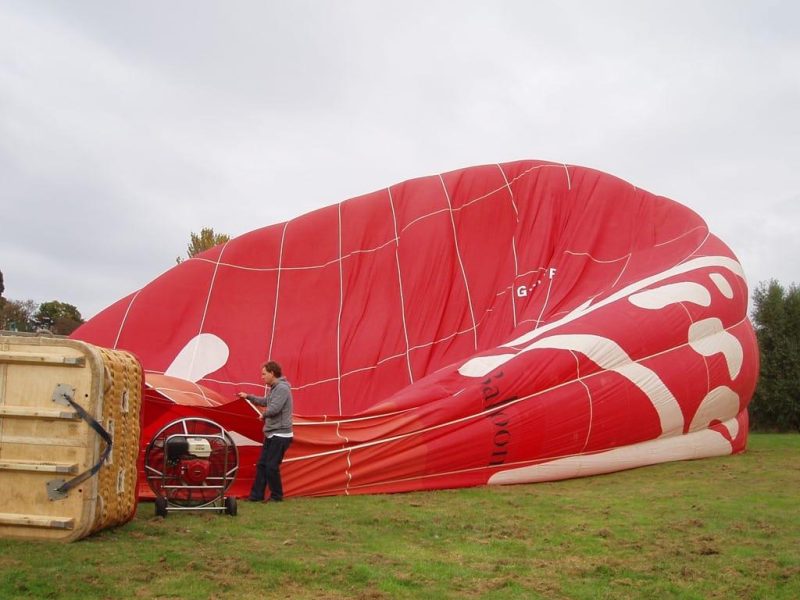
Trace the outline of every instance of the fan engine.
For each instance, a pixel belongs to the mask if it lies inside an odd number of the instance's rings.
[[[182,418],[168,424],[153,437],[145,451],[144,468],[148,484],[156,495],[156,515],[165,516],[169,510],[218,510],[234,516],[237,512],[236,499],[224,495],[234,480],[238,469],[238,452],[232,438],[222,426],[210,420],[199,418]]]

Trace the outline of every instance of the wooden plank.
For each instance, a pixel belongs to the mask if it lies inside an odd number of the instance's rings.
[[[8,513],[0,513],[0,525],[26,526],[59,529],[72,529],[74,526],[74,518],[66,517]]]
[[[0,406],[0,417],[38,418],[45,419],[70,419],[72,420],[80,418],[77,412],[64,410],[57,408],[50,409],[46,408],[35,408],[19,406]]]
[[[22,352],[0,351],[0,363],[34,364],[53,365],[59,365],[81,367],[85,366],[85,358],[55,354],[49,354],[29,352]]]
[[[77,463],[55,462],[34,461],[26,460],[7,459],[5,460],[0,460],[0,470],[23,471],[33,471],[55,473],[77,473]]]
[[[5,444],[26,444],[34,447],[38,447],[39,451],[45,451],[46,447],[54,446],[84,448],[91,448],[91,441],[86,438],[80,437],[59,438],[53,437],[48,438],[31,436],[15,435],[6,434],[5,432],[0,432],[0,443]],[[37,448],[31,448],[32,451],[37,449]]]

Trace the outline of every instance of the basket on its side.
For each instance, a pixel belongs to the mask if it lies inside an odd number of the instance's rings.
[[[100,530],[127,522],[135,515],[137,482],[136,464],[139,446],[143,378],[141,365],[131,353],[95,347],[86,343],[65,338],[16,336],[2,334],[0,338],[0,495],[0,537],[73,541]]]

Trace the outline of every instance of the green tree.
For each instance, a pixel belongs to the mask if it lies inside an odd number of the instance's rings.
[[[800,431],[800,288],[795,284],[785,288],[775,280],[759,284],[753,294],[754,307],[752,316],[759,345],[761,362],[759,382],[750,406],[751,421],[754,429],[777,431]]]
[[[54,300],[42,303],[39,307],[33,318],[33,322],[38,329],[46,329],[55,334],[64,335],[68,335],[84,322],[79,310],[74,305]]]
[[[0,330],[8,330],[22,332],[27,332],[34,331],[36,327],[33,318],[34,313],[36,310],[36,303],[32,300],[21,301],[15,300],[4,300],[0,305]]]
[[[1,299],[5,288],[4,289],[3,276],[2,271],[0,271],[0,297]]]
[[[188,258],[192,258],[198,254],[230,240],[229,234],[218,234],[214,232],[213,228],[207,227],[203,227],[198,235],[192,231],[190,234],[190,242],[187,246],[187,254]],[[178,257],[176,260],[177,264],[183,262],[184,258]]]

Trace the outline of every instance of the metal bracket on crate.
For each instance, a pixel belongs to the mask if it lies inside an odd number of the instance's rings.
[[[57,384],[52,395],[52,401],[61,404],[69,406],[74,400],[75,388],[66,384]]]
[[[71,406],[81,418],[89,424],[107,444],[97,463],[90,468],[69,481],[61,479],[47,482],[48,499],[53,500],[59,500],[65,498],[70,490],[97,473],[101,467],[106,461],[111,453],[113,442],[112,438],[106,430],[79,404],[74,399],[75,389],[67,384],[58,384],[54,390],[52,398],[54,402]]]
[[[65,479],[57,479],[46,482],[47,495],[50,501],[63,499],[67,497],[67,493],[60,489],[65,483]]]

